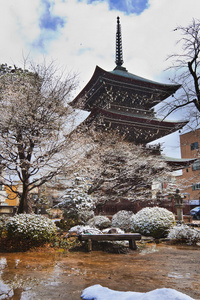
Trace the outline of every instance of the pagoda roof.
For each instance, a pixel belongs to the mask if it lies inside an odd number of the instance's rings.
[[[173,94],[179,89],[181,85],[164,84],[146,79],[133,74],[128,72],[124,67],[116,68],[112,71],[108,72],[97,66],[92,77],[88,83],[77,96],[70,104],[71,106],[88,111],[92,111],[93,107],[98,106],[99,100],[100,95],[105,92],[105,89],[112,88],[117,88],[117,90],[123,90],[128,95],[132,94],[139,95],[143,98],[144,106],[147,110],[151,108]]]
[[[98,125],[98,120],[100,120],[100,127],[105,128],[119,130],[125,134],[127,134],[127,138],[131,141],[133,141],[138,144],[146,144],[159,138],[167,135],[176,131],[180,129],[187,124],[187,121],[164,121],[161,119],[146,116],[146,117],[138,115],[124,113],[95,107],[85,121],[85,123],[89,125],[95,120]]]

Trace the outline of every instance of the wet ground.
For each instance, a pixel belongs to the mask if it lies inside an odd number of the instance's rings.
[[[74,300],[80,300],[81,291],[87,287],[95,284],[99,284],[117,290],[125,291],[146,292],[157,288],[166,287],[175,289],[188,295],[196,299],[200,299],[200,247],[161,245],[152,244],[137,251],[132,251],[128,254],[110,254],[99,251],[94,251],[90,253],[81,252],[71,253],[55,253],[41,252],[19,253],[0,253],[0,286],[5,284],[11,287],[13,296],[5,299],[40,300],[55,300],[59,299]]]

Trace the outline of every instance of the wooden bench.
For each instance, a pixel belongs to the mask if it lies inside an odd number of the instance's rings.
[[[128,240],[129,242],[129,248],[133,250],[135,250],[137,249],[136,240],[140,240],[141,238],[141,234],[137,233],[130,233],[126,234],[82,234],[78,237],[80,241],[87,241],[88,243],[88,251],[92,251],[92,241],[109,241],[124,240]]]

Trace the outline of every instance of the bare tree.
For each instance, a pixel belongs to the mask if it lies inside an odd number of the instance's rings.
[[[56,71],[53,63],[48,66],[44,64],[35,66],[32,64],[28,70],[0,65],[0,154],[1,166],[6,171],[1,174],[3,183],[19,195],[20,201],[18,213],[29,212],[32,210],[29,196],[29,192],[36,187],[38,187],[48,181],[61,171],[64,166],[73,160],[72,153],[66,151],[72,144],[71,136],[66,134],[69,125],[66,120],[72,113],[72,109],[67,105],[71,92],[76,88],[76,75],[64,75]],[[20,181],[22,186],[22,191],[16,191],[13,187],[16,180]]]
[[[178,46],[180,46],[180,53],[171,55],[167,58],[172,62],[172,64],[169,69],[173,71],[175,77],[170,78],[173,82],[182,86],[179,93],[177,93],[178,97],[174,97],[172,101],[168,101],[165,106],[165,113],[167,110],[167,116],[178,109],[180,110],[186,108],[188,109],[183,111],[185,115],[187,115],[188,119],[197,125],[199,124],[200,108],[200,46],[200,20],[193,19],[192,23],[188,26],[184,27],[183,26],[179,26],[173,30],[181,32],[181,39],[177,43]]]

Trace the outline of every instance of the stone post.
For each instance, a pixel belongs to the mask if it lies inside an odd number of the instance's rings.
[[[182,223],[184,222],[183,219],[183,209],[184,205],[183,203],[183,199],[179,193],[179,190],[177,189],[175,194],[174,197],[175,202],[175,206],[177,209],[177,221],[178,223]]]

